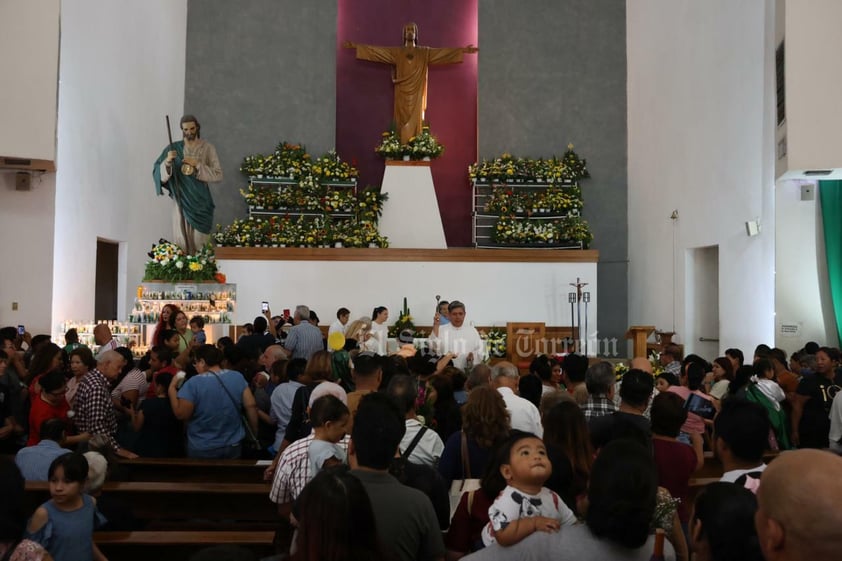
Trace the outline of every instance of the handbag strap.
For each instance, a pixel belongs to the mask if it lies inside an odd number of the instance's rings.
[[[239,414],[241,410],[241,406],[238,406],[236,401],[233,396],[224,384],[219,375],[212,371],[209,371],[217,380],[231,401],[234,406],[235,410]]]
[[[466,433],[462,429],[461,434],[461,456],[463,475],[463,479],[471,479],[472,477],[470,465],[470,460],[468,450],[468,445]]]
[[[424,434],[427,430],[427,426],[422,426],[419,431],[410,443],[406,450],[401,454],[401,459],[407,460],[413,451],[420,441]]]

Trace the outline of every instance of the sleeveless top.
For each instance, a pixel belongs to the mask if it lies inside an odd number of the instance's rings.
[[[89,495],[82,495],[83,503],[81,507],[72,511],[65,511],[58,509],[52,500],[48,501],[42,505],[48,512],[48,520],[42,528],[35,532],[26,532],[26,537],[42,545],[51,554],[55,561],[75,561],[93,559],[93,539],[92,535],[95,528],[103,524],[106,520],[96,509],[95,503]]]

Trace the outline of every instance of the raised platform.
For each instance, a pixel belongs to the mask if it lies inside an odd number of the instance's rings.
[[[586,283],[592,298],[587,310],[589,334],[597,331],[597,263],[599,255],[597,250],[542,250],[458,248],[439,250],[428,249],[244,248],[217,248],[216,255],[221,270],[238,289],[237,323],[249,322],[260,313],[260,301],[268,300],[273,313],[277,314],[304,303],[317,311],[324,326],[333,323],[337,309],[344,306],[351,310],[351,318],[370,317],[374,306],[386,306],[390,311],[389,325],[396,320],[405,296],[416,325],[431,325],[437,296],[449,301],[460,299],[466,304],[467,321],[473,325],[505,328],[506,322],[541,322],[551,326],[570,326],[571,322],[568,294],[577,278]]]

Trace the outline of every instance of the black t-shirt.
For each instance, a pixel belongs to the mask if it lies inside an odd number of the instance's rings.
[[[236,344],[248,357],[256,360],[267,347],[275,344],[275,339],[270,334],[266,333],[259,334],[255,333],[250,335],[246,335],[240,338]]]
[[[797,389],[797,394],[810,398],[805,402],[799,426],[800,448],[825,448],[829,446],[828,436],[830,428],[829,414],[833,399],[836,394],[842,387],[842,375],[835,374],[834,379],[830,380],[818,374],[811,374],[803,377]]]
[[[144,400],[139,406],[144,415],[144,422],[133,450],[142,457],[177,457],[182,455],[182,428],[181,423],[173,413],[169,399],[156,397]]]
[[[589,425],[592,443],[596,451],[615,439],[630,438],[651,448],[651,426],[649,420],[643,416],[618,411],[611,414],[591,419]]]

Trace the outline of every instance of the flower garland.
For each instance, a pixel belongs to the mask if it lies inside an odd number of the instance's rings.
[[[188,280],[196,281],[215,280],[219,274],[213,248],[208,244],[203,247],[196,253],[188,256],[181,247],[162,238],[157,244],[153,244],[151,251],[147,254],[150,258],[145,267],[144,281],[151,280],[177,281]]]

